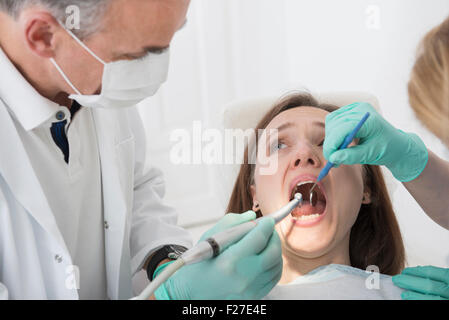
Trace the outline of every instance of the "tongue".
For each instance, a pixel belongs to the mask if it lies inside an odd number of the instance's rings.
[[[304,215],[318,214],[322,214],[324,212],[325,208],[325,202],[321,201],[317,201],[316,205],[312,206],[309,202],[305,201],[300,208],[296,208],[292,213],[293,216],[298,217]]]

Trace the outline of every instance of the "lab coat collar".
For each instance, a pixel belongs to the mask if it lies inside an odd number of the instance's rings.
[[[0,98],[10,109],[16,118],[27,132],[32,130],[49,120],[59,109],[59,105],[44,97],[35,90],[17,69],[0,47],[0,68],[1,72],[0,83]]]
[[[6,106],[0,101],[0,150],[5,151],[0,154],[0,175],[2,175],[14,195],[22,205],[42,227],[46,232],[53,236],[62,252],[69,254],[64,240],[59,230],[47,200],[44,194],[41,186],[27,155],[26,151],[21,142],[20,137],[16,129]]]

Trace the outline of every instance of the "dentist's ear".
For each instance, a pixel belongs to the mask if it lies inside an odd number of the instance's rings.
[[[19,22],[23,28],[25,43],[32,52],[42,58],[52,58],[55,54],[55,36],[62,28],[54,17],[47,12],[23,12],[19,19]]]

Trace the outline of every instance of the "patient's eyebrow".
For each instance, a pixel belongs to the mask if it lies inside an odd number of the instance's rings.
[[[289,129],[290,128],[295,126],[296,125],[292,122],[287,122],[276,128],[274,128],[274,130],[278,130],[278,132]]]
[[[281,130],[286,130],[290,128],[295,126],[295,123],[291,122],[287,122],[276,128],[274,128],[274,130],[278,130],[278,132],[283,131]],[[312,124],[314,126],[318,126],[324,129],[325,127],[325,123],[321,121],[313,121]]]
[[[312,124],[316,126],[322,127],[324,130],[325,126],[325,123],[321,121],[314,121]]]
[[[271,133],[273,133],[273,131],[277,131],[277,135],[278,134],[282,131],[284,131],[291,128],[296,126],[297,125],[293,122],[286,122],[278,127],[274,128],[268,130],[267,137],[269,140],[271,136]],[[313,121],[311,125],[319,127],[323,129],[325,128],[325,123],[321,121]]]
[[[296,125],[292,122],[288,122],[283,124],[278,127],[274,128],[268,130],[266,134],[267,134],[266,138],[271,141],[271,137],[272,135],[276,137],[278,136],[280,132],[284,130],[284,131],[290,128],[295,126]]]

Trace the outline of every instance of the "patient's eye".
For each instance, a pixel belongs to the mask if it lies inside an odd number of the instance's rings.
[[[276,141],[270,145],[270,154],[276,153],[277,152],[282,149],[286,148],[287,146],[284,142],[280,141]]]
[[[277,149],[278,150],[283,149],[288,146],[284,143],[278,143],[276,147]]]
[[[317,145],[320,147],[322,147],[324,143],[324,139]]]

